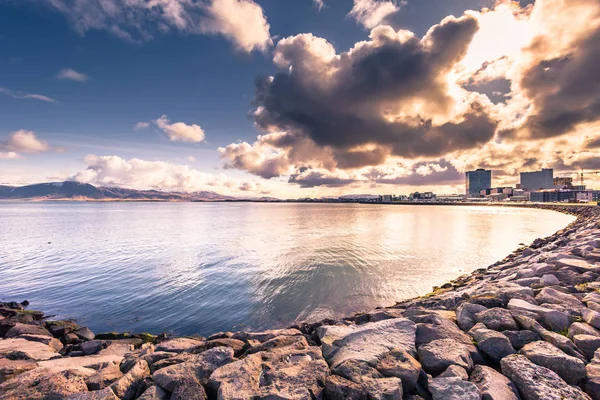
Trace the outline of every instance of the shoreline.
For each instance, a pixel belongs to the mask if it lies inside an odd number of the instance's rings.
[[[70,321],[47,322],[40,311],[22,310],[19,304],[5,304],[0,313],[0,355],[0,379],[0,399],[4,390],[21,390],[33,376],[46,375],[49,381],[68,381],[80,398],[166,398],[158,395],[143,397],[147,391],[174,395],[191,390],[204,393],[209,398],[233,398],[242,393],[252,396],[272,395],[281,398],[402,398],[481,398],[490,384],[510,397],[491,398],[534,398],[538,392],[571,398],[600,400],[600,350],[600,301],[600,219],[600,207],[582,205],[465,203],[406,203],[412,205],[451,205],[502,206],[546,209],[576,216],[577,220],[552,235],[537,239],[528,247],[520,248],[496,263],[456,278],[427,294],[368,312],[334,320],[295,324],[288,328],[261,332],[222,332],[203,338],[170,338],[141,334],[112,334],[96,335]],[[290,356],[300,357],[292,376],[277,374],[288,367]],[[254,386],[256,375],[262,376],[265,368],[272,373],[270,384]],[[106,374],[109,367],[113,373],[105,383],[96,385],[94,379]],[[50,391],[35,385],[26,398]],[[94,370],[100,358],[110,365]],[[199,362],[209,371],[197,376]],[[92,397],[93,390],[105,392],[106,397]],[[531,382],[532,375],[544,378],[539,382]],[[455,397],[460,388],[463,397]],[[155,359],[157,353],[166,358]]]

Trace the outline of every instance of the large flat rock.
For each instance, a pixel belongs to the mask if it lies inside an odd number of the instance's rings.
[[[43,343],[16,338],[17,339],[8,339],[0,340],[0,356],[13,359],[47,360],[51,358],[59,356],[53,348]]]
[[[416,354],[415,348],[416,326],[412,321],[402,318],[397,318],[354,326],[344,326],[340,325],[330,326],[322,326],[317,329],[317,333],[321,339],[323,355],[330,366],[334,367],[349,359],[353,359],[365,361],[374,365],[380,357],[394,349],[401,349],[412,355]]]
[[[65,371],[70,369],[83,368],[97,369],[101,365],[107,363],[119,364],[123,358],[122,356],[110,355],[91,355],[93,356],[73,357],[67,357],[44,361],[40,361],[39,364],[42,367],[55,372]]]

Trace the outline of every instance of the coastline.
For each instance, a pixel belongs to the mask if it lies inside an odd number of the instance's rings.
[[[149,335],[113,334],[96,335],[70,321],[47,322],[40,312],[25,310],[18,304],[5,304],[0,311],[0,354],[0,380],[0,398],[39,398],[54,390],[59,398],[161,398],[221,398],[327,398],[390,398],[482,398],[491,387],[509,396],[494,398],[533,398],[537,395],[600,399],[600,350],[600,302],[600,228],[600,207],[576,205],[534,204],[476,204],[469,204],[547,209],[574,215],[577,220],[549,237],[535,240],[531,246],[518,249],[504,259],[447,283],[426,295],[398,303],[393,306],[336,320],[296,324],[288,328],[261,332],[223,332],[204,338],[168,338]],[[45,381],[57,383],[52,387],[30,384],[43,376]],[[201,397],[187,397],[181,394],[194,392]],[[447,204],[409,203],[413,205],[459,205]],[[263,383],[265,369],[269,379]]]

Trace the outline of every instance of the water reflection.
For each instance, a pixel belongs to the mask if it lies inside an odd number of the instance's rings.
[[[30,203],[0,203],[0,297],[13,300],[28,299],[37,307],[64,317],[75,317],[95,330],[175,331],[180,334],[194,333],[207,334],[236,327],[261,328],[278,324],[285,325],[296,319],[316,319],[339,316],[426,293],[431,287],[504,257],[520,243],[551,234],[572,221],[572,217],[548,211],[481,207],[294,204]]]

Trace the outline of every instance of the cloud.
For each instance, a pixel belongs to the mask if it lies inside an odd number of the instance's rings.
[[[190,192],[209,189],[227,192],[239,186],[239,183],[223,174],[212,174],[199,171],[184,165],[173,164],[162,161],[150,161],[134,158],[129,160],[116,156],[105,156],[89,155],[84,158],[86,169],[75,174],[72,178],[77,181],[106,186],[116,186],[140,189],[149,189],[178,190]]]
[[[64,80],[69,80],[79,82],[85,82],[89,80],[89,76],[74,70],[75,69],[67,68],[63,68],[58,72],[57,77],[58,78]]]
[[[364,27],[368,29],[374,28],[382,23],[389,16],[399,11],[402,6],[406,3],[406,1],[386,0],[354,0],[353,8],[348,15],[353,18]]]
[[[196,160],[197,159],[193,156],[188,156],[187,155],[186,160],[190,162],[195,162]]]
[[[290,175],[288,183],[297,184],[302,188],[325,187],[333,188],[346,186],[356,182],[357,180],[349,177],[345,178],[334,175],[330,173],[307,169],[300,173]]]
[[[0,142],[0,150],[10,153],[25,153],[36,154],[50,150],[48,143],[38,138],[33,131],[19,130],[11,133],[5,141]],[[14,154],[13,156],[7,158],[15,158]]]
[[[163,115],[155,121],[156,125],[168,136],[171,141],[177,141],[195,143],[204,141],[205,137],[205,131],[197,124],[188,125],[182,122],[171,123],[167,116]]]
[[[139,122],[134,125],[134,130],[144,129],[150,126],[150,123],[146,122]]]
[[[90,0],[49,0],[49,5],[66,16],[76,31],[83,35],[90,30],[104,30],[119,38],[132,42],[142,42],[150,40],[157,33],[173,31],[189,34],[199,34],[220,35],[231,41],[237,50],[248,52],[255,50],[264,51],[272,44],[269,25],[261,7],[252,0]]]
[[[322,0],[313,0],[313,2],[315,6],[320,11],[324,6],[324,1]]]
[[[47,96],[42,95],[38,94],[32,94],[20,91],[16,91],[1,87],[0,88],[0,93],[11,97],[17,99],[31,99],[54,103],[57,102],[56,100]]]
[[[0,151],[0,159],[15,159],[20,158],[19,154],[15,152],[8,152]]]

